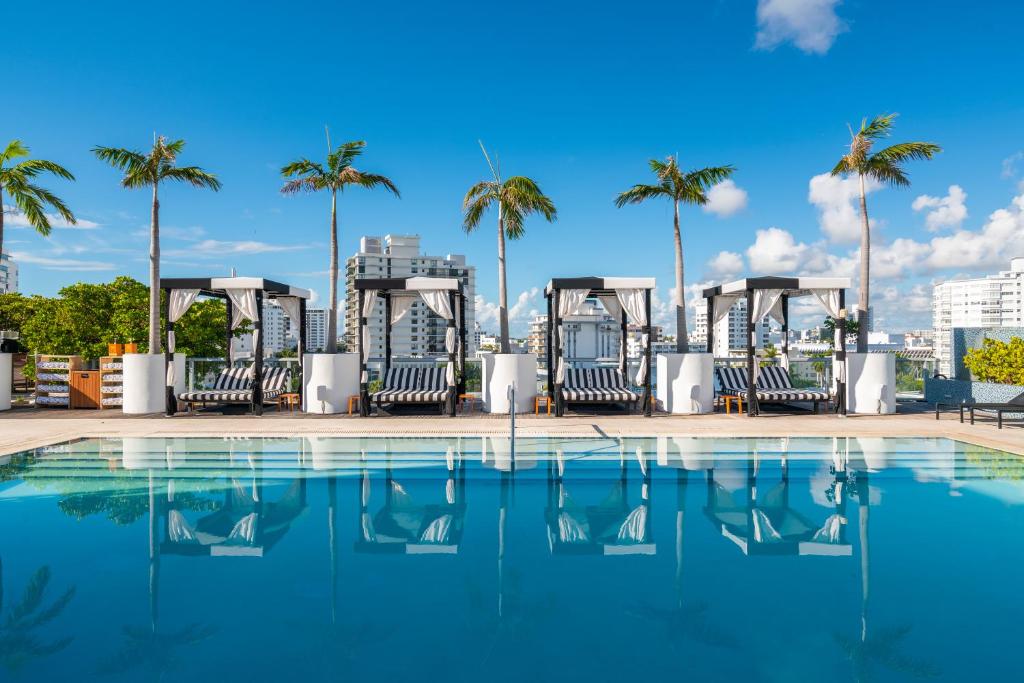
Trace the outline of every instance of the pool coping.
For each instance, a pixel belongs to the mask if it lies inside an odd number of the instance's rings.
[[[990,424],[960,424],[955,414],[936,421],[933,414],[882,416],[835,416],[773,415],[754,418],[733,415],[716,414],[701,416],[571,416],[562,418],[517,416],[516,436],[609,437],[789,437],[946,438],[1024,456],[1024,428],[1007,425],[1001,430]],[[412,437],[465,436],[508,436],[508,421],[489,417],[461,416],[457,418],[392,417],[265,416],[244,416],[231,416],[112,418],[42,418],[0,421],[0,456],[87,437],[294,436],[405,436]]]

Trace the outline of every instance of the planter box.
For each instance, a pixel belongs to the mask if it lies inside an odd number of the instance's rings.
[[[896,376],[895,365],[895,353],[863,353],[849,352],[847,356],[847,376],[846,397],[848,413],[861,414],[894,414],[896,410],[895,389]]]
[[[658,407],[665,412],[676,414],[704,414],[714,412],[714,393],[713,378],[714,358],[712,354],[704,353],[688,353],[686,354],[658,354],[656,362],[656,394]]]
[[[11,406],[11,393],[13,377],[13,354],[9,353],[0,353],[0,411],[10,410]]]
[[[964,402],[971,403],[1000,403],[1007,402],[1024,393],[1024,386],[974,381],[925,378],[924,384],[925,400],[930,403],[959,404]],[[1024,417],[1024,410],[1020,413],[1011,414],[1014,419]]]
[[[355,353],[323,354],[305,353],[303,357],[302,373],[304,404],[302,408],[304,412],[319,414],[335,414],[348,412],[348,397],[359,394],[360,384],[359,355]]]
[[[516,400],[515,413],[532,412],[534,399],[536,395],[538,360],[534,354],[482,354],[482,378],[481,382],[483,411],[491,413],[508,413],[510,406],[508,395],[508,387],[514,383],[516,387]]]
[[[122,409],[125,414],[140,414],[163,413],[166,408],[166,390],[165,355],[161,354],[128,354],[123,357],[123,400]],[[180,374],[184,374],[184,368],[181,368]]]

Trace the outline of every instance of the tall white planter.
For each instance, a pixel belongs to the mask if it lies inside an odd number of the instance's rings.
[[[482,354],[482,397],[483,411],[491,413],[508,413],[510,406],[508,395],[508,387],[514,383],[516,387],[516,398],[515,413],[532,412],[534,399],[537,394],[537,372],[538,366],[537,357],[532,354]]]
[[[0,411],[9,410],[11,407],[11,392],[13,376],[13,354],[9,353],[0,353]]]
[[[847,383],[846,390],[847,412],[857,414],[892,414],[896,412],[895,386],[896,377],[895,364],[895,353],[865,353],[847,352]]]
[[[162,413],[166,407],[166,390],[165,355],[161,354],[127,354],[123,356],[123,412],[127,414],[139,414]]]
[[[675,414],[703,414],[712,412],[714,407],[714,394],[713,379],[714,355],[707,353],[689,353],[685,354],[658,354],[656,364],[656,390],[657,404],[662,411]]]
[[[359,355],[355,353],[325,354],[317,354],[305,353],[303,357],[303,378],[304,400],[303,411],[316,414],[334,414],[348,412],[348,397],[359,394],[360,383]]]

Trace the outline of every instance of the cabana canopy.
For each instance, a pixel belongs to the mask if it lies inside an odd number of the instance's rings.
[[[311,291],[263,278],[233,276],[202,278],[162,278],[159,285],[167,294],[165,350],[167,355],[166,414],[173,415],[176,409],[174,357],[175,347],[175,324],[187,311],[199,295],[224,299],[227,307],[226,352],[229,367],[232,363],[231,346],[234,330],[248,320],[253,323],[253,340],[254,358],[252,382],[252,408],[255,413],[262,414],[263,399],[262,392],[263,369],[262,304],[265,298],[276,300],[299,330],[298,353],[300,370],[305,343],[306,302],[311,296]]]
[[[652,292],[656,284],[655,279],[646,277],[591,277],[553,278],[545,288],[548,309],[547,350],[548,394],[555,402],[556,415],[561,416],[565,412],[561,388],[565,378],[565,363],[562,344],[564,335],[561,328],[563,319],[575,315],[588,297],[596,297],[612,317],[620,321],[621,337],[618,371],[624,376],[626,369],[627,323],[631,321],[641,328],[641,344],[643,349],[636,384],[643,387],[642,404],[645,416],[651,416],[651,351],[650,347]]]
[[[714,328],[719,321],[726,317],[733,305],[742,299],[746,301],[747,349],[747,400],[748,416],[759,414],[756,392],[758,365],[755,361],[756,323],[766,315],[770,315],[782,324],[782,362],[788,370],[789,300],[796,297],[813,296],[823,307],[828,315],[836,320],[834,367],[838,399],[837,411],[846,414],[845,390],[846,376],[846,353],[845,349],[846,319],[845,290],[852,285],[849,277],[788,277],[767,276],[742,279],[705,289],[702,294],[707,301],[707,352],[714,353]]]
[[[417,277],[399,278],[361,278],[354,281],[358,295],[358,340],[360,359],[360,414],[368,417],[370,410],[367,363],[370,355],[370,333],[367,323],[379,296],[385,302],[385,343],[384,376],[391,365],[391,327],[409,311],[416,298],[420,299],[435,313],[446,321],[445,349],[448,355],[446,374],[448,388],[447,411],[450,416],[454,415],[457,394],[464,392],[464,376],[466,336],[465,323],[465,294],[459,278]]]

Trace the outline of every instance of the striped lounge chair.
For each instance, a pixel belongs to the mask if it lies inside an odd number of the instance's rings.
[[[439,403],[443,412],[449,393],[445,375],[446,370],[442,367],[419,368],[403,367],[399,368],[389,368],[386,372],[381,390],[370,394],[370,400],[379,407],[384,404],[413,403]]]
[[[178,395],[178,400],[187,403],[190,411],[197,404],[217,403],[248,404],[252,402],[252,365],[244,368],[231,368],[222,370],[211,389],[187,392]],[[283,367],[264,368],[262,382],[263,402],[275,399],[288,390],[290,381],[290,369]]]
[[[812,402],[816,414],[820,403],[828,404],[830,397],[828,391],[817,389],[804,389],[794,388],[789,375],[785,368],[778,366],[767,366],[759,369],[756,390],[756,398],[759,403],[788,403],[802,401]],[[715,368],[715,374],[719,388],[719,395],[740,396],[746,398],[748,394],[748,377],[746,368]]]
[[[628,408],[639,403],[641,396],[629,388],[622,373],[617,368],[575,368],[566,370],[565,380],[561,389],[563,403],[624,403]]]

